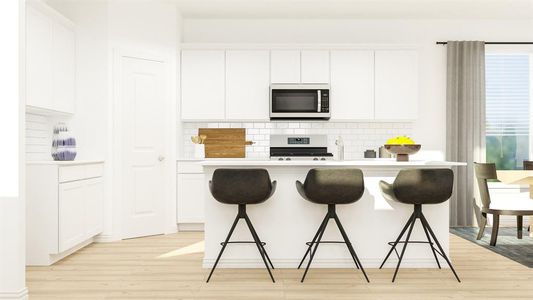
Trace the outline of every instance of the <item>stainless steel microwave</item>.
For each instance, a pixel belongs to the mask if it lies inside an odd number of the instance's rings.
[[[330,88],[329,84],[272,84],[270,90],[270,119],[330,119],[330,101],[329,96]]]

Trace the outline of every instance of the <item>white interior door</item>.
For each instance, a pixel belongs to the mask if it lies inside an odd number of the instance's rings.
[[[165,218],[164,207],[166,197],[165,192],[166,191],[164,174],[165,154],[165,109],[166,105],[165,70],[165,63],[158,61],[136,57],[121,56],[122,71],[121,86],[122,129],[123,148],[122,191],[122,206],[124,213],[122,228],[123,238],[130,238],[164,233]]]

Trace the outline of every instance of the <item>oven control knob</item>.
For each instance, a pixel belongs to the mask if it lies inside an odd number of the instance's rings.
[[[316,157],[314,158],[312,159],[316,161],[319,159]]]
[[[289,158],[287,158],[284,160],[290,161],[292,159],[288,157]]]
[[[325,161],[326,159],[324,157],[319,160]]]
[[[277,159],[281,161],[284,159],[281,157],[279,158]]]

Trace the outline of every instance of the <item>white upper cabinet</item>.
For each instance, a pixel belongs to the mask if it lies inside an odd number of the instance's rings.
[[[301,53],[301,83],[329,83],[330,79],[329,52],[328,50],[302,50]]]
[[[75,32],[71,29],[54,22],[53,27],[52,44],[52,76],[53,86],[52,90],[53,100],[53,106],[55,110],[70,113],[74,113],[75,93],[75,80],[76,76],[75,61],[76,57],[75,56],[76,51],[75,46],[76,42],[75,37]]]
[[[42,108],[47,107],[51,108],[52,98],[52,29],[52,21],[44,14],[28,5],[26,16],[26,81],[27,87],[26,104],[29,105]]]
[[[331,88],[330,92],[331,104],[331,115],[332,120],[366,120],[374,118],[374,52],[362,50],[337,50],[331,52]]]
[[[271,83],[300,83],[300,50],[272,50],[271,53]]]
[[[26,71],[27,89],[26,104],[34,108],[63,113],[74,113],[75,98],[76,58],[76,37],[74,24],[49,7],[41,3],[33,3],[27,6],[26,21],[26,61],[27,67]]]
[[[269,101],[270,70],[269,51],[257,50],[232,50],[226,52],[226,118],[232,120],[265,120],[269,118]]]
[[[181,115],[183,120],[223,120],[225,117],[225,58],[224,51],[220,50],[184,50],[181,54]]]
[[[412,120],[418,118],[418,75],[417,52],[413,50],[379,50],[375,52],[375,118],[379,120]]]
[[[381,120],[414,120],[418,118],[418,64],[417,51],[413,49],[355,49],[344,48],[327,50],[317,49],[281,49],[269,50],[267,46],[261,50],[254,47],[249,49],[205,50],[183,50],[181,60],[181,114],[184,121],[237,120],[269,120],[269,88],[271,83],[329,83],[331,87],[330,94],[331,120],[336,121]]]

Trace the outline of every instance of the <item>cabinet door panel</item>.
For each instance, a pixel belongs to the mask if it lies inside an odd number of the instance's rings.
[[[76,182],[64,183],[59,184],[59,251],[61,252],[67,250],[86,239],[85,224],[85,203],[84,186],[83,181],[74,181]]]
[[[331,106],[332,119],[337,120],[358,120],[373,119],[374,115],[374,56],[373,51],[345,50],[331,51],[331,97],[333,100]]]
[[[413,50],[380,50],[375,52],[375,119],[408,120],[416,119],[418,116],[418,76],[417,53]]]
[[[208,119],[220,120],[224,119],[225,115],[225,58],[224,51],[214,50],[183,50],[181,58],[181,114],[183,120],[210,120]]]
[[[228,119],[241,120],[245,119],[250,120],[263,120],[268,119],[269,113],[269,93],[270,73],[269,52],[256,50],[236,50],[226,52],[226,116]]]
[[[75,93],[75,80],[76,76],[75,71],[75,62],[76,44],[74,31],[64,26],[54,22],[52,29],[52,73],[53,87],[52,85],[53,109],[58,111],[70,113],[74,113]]]
[[[296,50],[272,50],[271,53],[271,83],[300,83],[300,51]]]
[[[325,50],[303,50],[301,53],[301,83],[329,83],[330,81],[329,51]]]
[[[51,59],[52,45],[52,23],[45,15],[29,6],[27,7],[26,22],[26,71],[27,97],[26,104],[37,107],[52,109],[52,63]]]
[[[103,231],[104,192],[104,185],[103,178],[95,178],[93,179],[84,180],[85,185],[84,187],[86,219],[86,228],[87,236],[90,237],[97,235]]]
[[[178,223],[204,223],[204,195],[207,190],[204,179],[204,174],[178,174],[177,179],[177,219]]]

